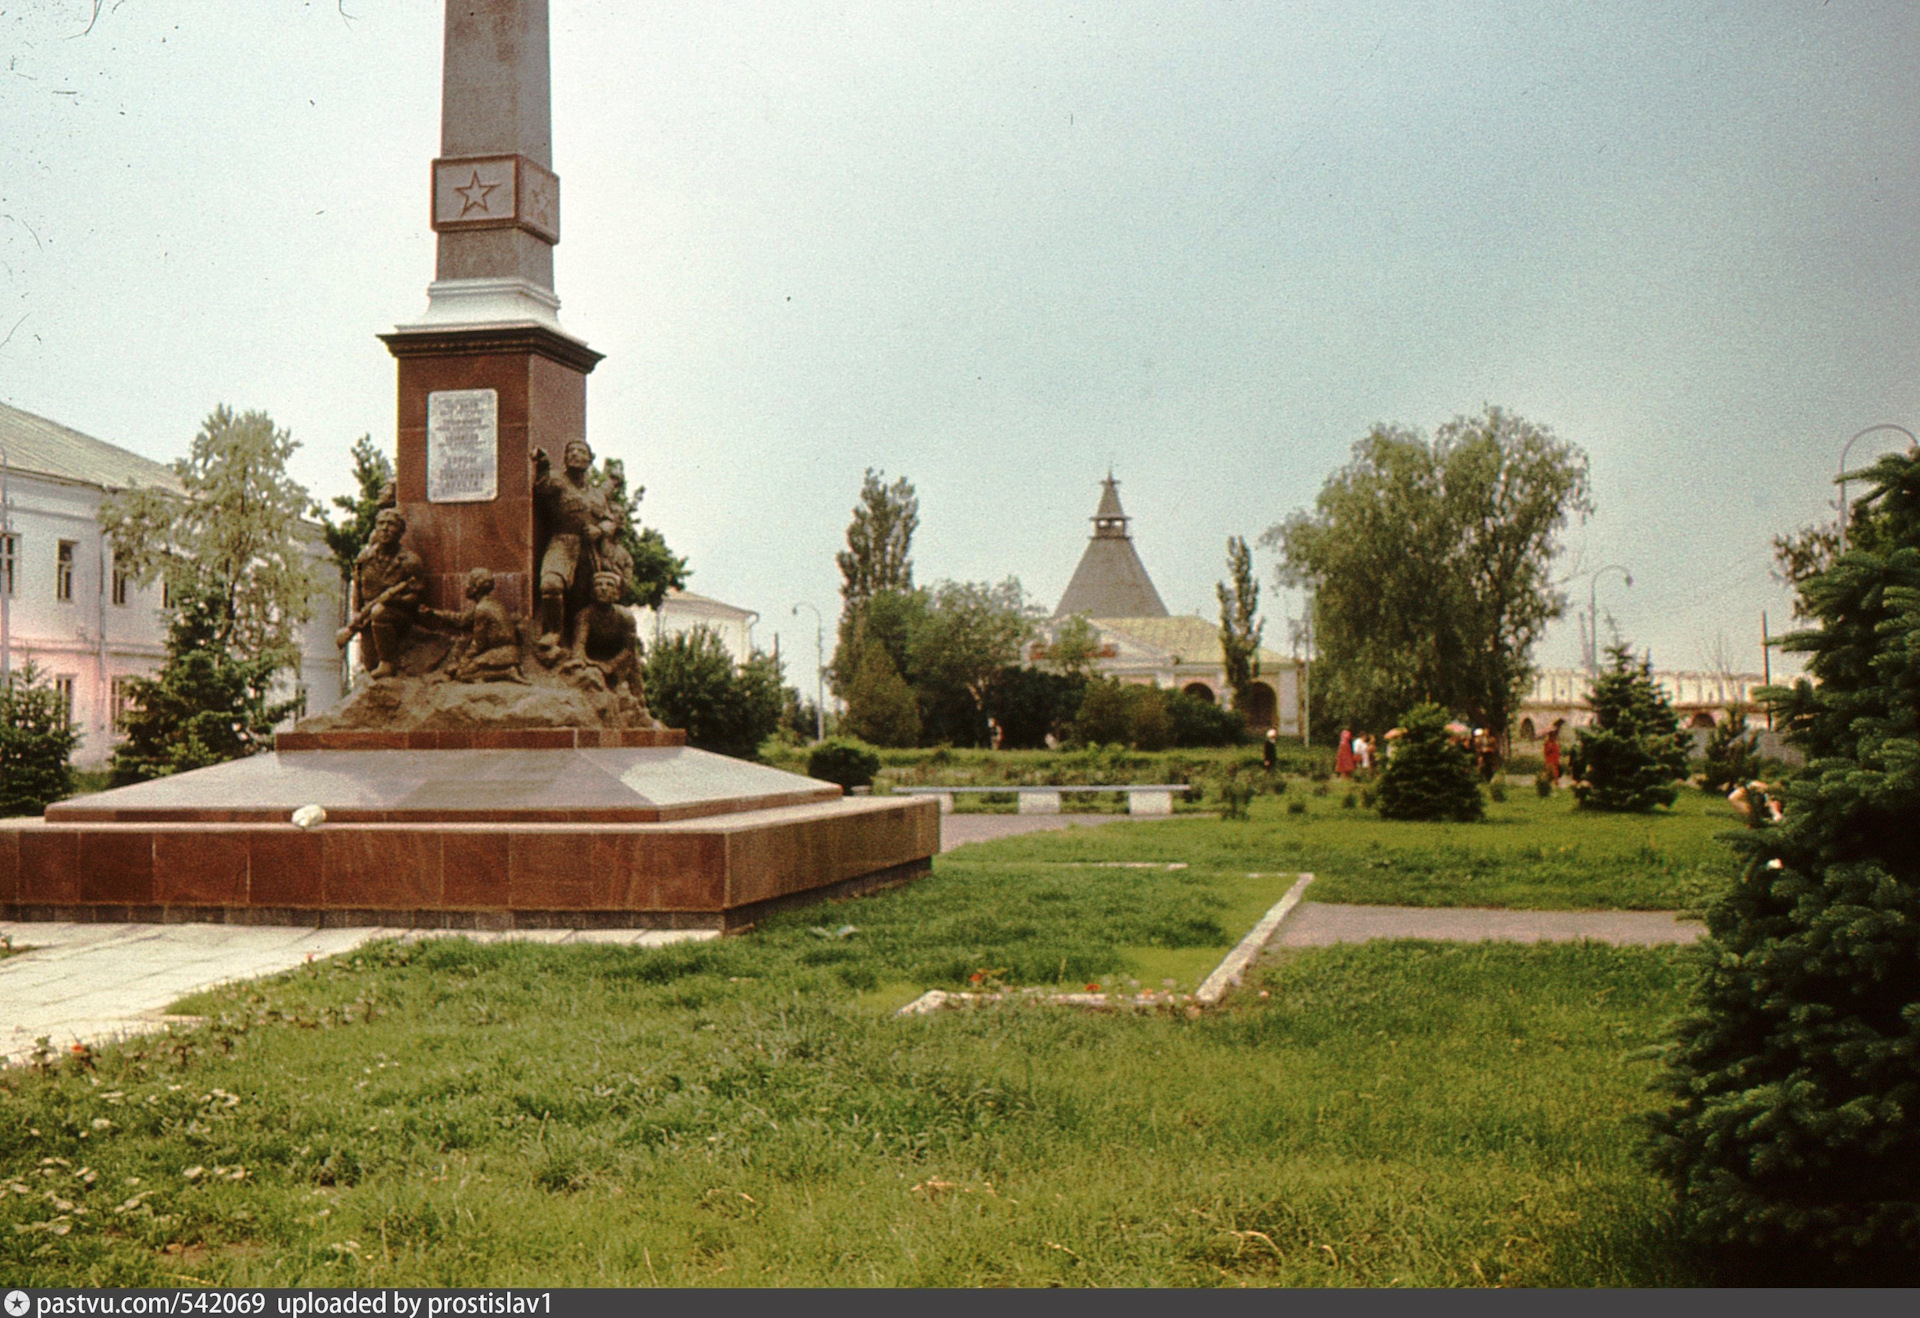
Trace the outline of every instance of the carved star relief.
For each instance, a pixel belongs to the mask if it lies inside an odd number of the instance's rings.
[[[454,190],[463,200],[461,219],[471,211],[477,209],[484,214],[489,212],[487,197],[490,192],[502,185],[495,183],[482,183],[476,169],[472,173],[469,185],[457,186]]]

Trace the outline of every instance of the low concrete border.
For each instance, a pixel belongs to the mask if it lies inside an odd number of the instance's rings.
[[[1082,992],[1048,993],[1038,988],[989,992],[930,990],[898,1010],[896,1016],[928,1015],[949,1008],[999,1005],[1007,1002],[1076,1007],[1099,1010],[1173,1008],[1184,1007],[1188,1015],[1198,1015],[1202,1008],[1215,1006],[1230,988],[1239,985],[1248,966],[1258,957],[1296,907],[1315,875],[1302,872],[1286,894],[1263,915],[1192,995],[1150,992],[1132,995]]]
[[[1195,1001],[1204,1007],[1215,1005],[1228,990],[1239,985],[1247,968],[1273,938],[1286,918],[1299,904],[1306,890],[1316,877],[1310,873],[1302,873],[1286,894],[1275,904],[1234,948],[1195,993]]]

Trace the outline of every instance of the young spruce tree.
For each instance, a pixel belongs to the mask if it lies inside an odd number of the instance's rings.
[[[1574,796],[1582,808],[1611,811],[1649,811],[1657,805],[1670,806],[1678,796],[1677,782],[1686,775],[1689,741],[1662,689],[1653,681],[1650,655],[1635,663],[1625,642],[1608,648],[1609,666],[1595,681],[1589,697],[1595,721],[1583,728],[1569,758]]]
[[[63,799],[73,793],[72,753],[81,738],[71,721],[65,699],[31,660],[0,684],[0,816],[38,815],[49,803]]]
[[[1883,457],[1864,477],[1873,489],[1844,556],[1798,584],[1803,610],[1817,628],[1789,637],[1787,648],[1809,654],[1808,675],[1773,705],[1807,762],[1784,785],[1785,820],[1732,838],[1744,857],[1743,873],[1706,913],[1710,932],[1690,1016],[1682,1022],[1664,1079],[1673,1102],[1657,1123],[1653,1160],[1677,1189],[1695,1238],[1784,1265],[1787,1276],[1814,1281],[1808,1261],[1831,1262],[1846,1279],[1920,1282],[1920,845],[1920,453]]]
[[[1404,731],[1382,769],[1377,798],[1378,811],[1383,818],[1409,820],[1453,820],[1467,823],[1483,818],[1484,806],[1470,751],[1452,739],[1447,730],[1447,714],[1441,707],[1429,703],[1414,707],[1400,720]]]

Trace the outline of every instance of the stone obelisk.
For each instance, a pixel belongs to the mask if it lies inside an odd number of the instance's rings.
[[[559,238],[559,181],[552,168],[547,0],[446,0],[441,153],[431,168],[431,224],[437,236],[436,270],[425,315],[380,337],[398,361],[397,498],[409,521],[408,542],[429,566],[431,604],[456,609],[468,570],[484,565],[496,574],[496,598],[520,618],[532,614],[536,595],[530,453],[540,447],[557,456],[568,439],[585,436],[585,377],[602,357],[559,326],[552,251]]]

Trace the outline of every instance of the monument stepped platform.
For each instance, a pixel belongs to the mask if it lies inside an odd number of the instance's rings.
[[[623,927],[738,929],[781,905],[867,890],[923,874],[940,843],[937,805],[929,799],[848,798],[833,784],[677,745],[463,746],[452,748],[316,749],[275,752],[55,804],[38,820],[0,820],[0,918],[476,928]],[[326,821],[305,830],[290,822],[295,809],[322,806]],[[516,729],[467,735],[515,740]],[[423,736],[338,733],[327,738]],[[592,740],[637,736],[587,732]]]

